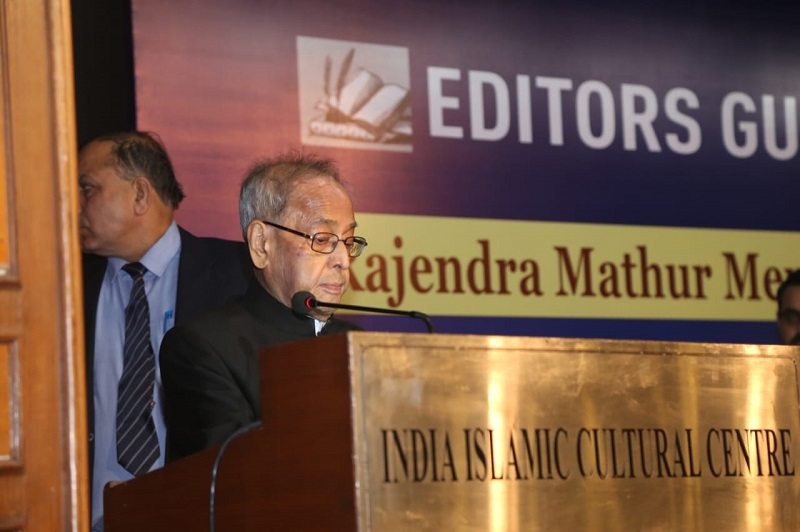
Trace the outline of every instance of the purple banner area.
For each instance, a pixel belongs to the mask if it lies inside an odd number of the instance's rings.
[[[247,166],[260,157],[301,146],[334,157],[355,189],[358,212],[615,224],[798,231],[794,197],[800,194],[797,97],[800,90],[798,8],[745,2],[682,2],[651,6],[642,3],[536,2],[419,2],[309,1],[279,4],[246,1],[178,0],[163,2],[133,0],[139,127],[161,133],[189,196],[178,218],[195,232],[239,239],[236,210],[237,185]],[[771,315],[761,323],[701,322],[639,322],[592,320],[515,320],[447,318],[448,332],[719,341],[766,343],[776,340]],[[348,105],[336,77],[348,82],[354,98],[377,107],[370,114]],[[375,81],[375,89],[395,89],[383,99],[359,95],[355,80]]]
[[[609,320],[605,319],[585,320],[545,318],[489,318],[485,317],[461,318],[434,316],[431,320],[436,333],[464,333],[480,335],[543,336],[577,338],[658,341],[669,339],[691,342],[772,344],[780,342],[775,323],[751,322],[727,322],[639,320]],[[393,332],[426,333],[425,324],[419,320],[383,316],[349,315],[345,318],[357,323],[367,330]]]

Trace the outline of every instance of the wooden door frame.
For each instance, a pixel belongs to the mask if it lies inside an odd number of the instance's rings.
[[[0,135],[0,185],[6,193],[4,209],[0,206],[0,239],[7,243],[7,268],[0,269],[0,346],[7,346],[5,357],[0,356],[0,377],[6,384],[0,415],[0,437],[9,437],[6,452],[0,458],[0,530],[89,530],[82,289],[78,228],[78,200],[70,10],[69,0],[0,0],[0,112],[3,126]]]

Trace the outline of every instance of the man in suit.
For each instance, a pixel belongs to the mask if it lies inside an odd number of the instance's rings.
[[[242,243],[212,238],[198,238],[176,225],[173,215],[184,195],[163,145],[155,135],[142,132],[124,132],[93,139],[79,153],[80,220],[79,227],[83,258],[88,418],[93,531],[102,530],[103,489],[107,482],[126,480],[144,472],[163,466],[166,437],[163,419],[163,396],[156,361],[148,376],[147,406],[138,415],[146,417],[158,445],[137,472],[119,462],[117,432],[123,430],[127,421],[119,416],[118,391],[126,359],[126,312],[135,282],[127,264],[143,264],[142,278],[146,301],[141,320],[149,312],[149,335],[141,343],[151,359],[156,357],[163,334],[175,324],[217,306],[244,292],[251,273],[246,248]]]
[[[319,157],[290,154],[256,164],[247,174],[240,191],[240,222],[257,278],[243,298],[193,320],[178,325],[165,336],[161,349],[160,362],[166,402],[167,454],[168,462],[222,442],[237,430],[260,419],[259,390],[259,352],[262,347],[327,334],[335,334],[357,329],[356,325],[334,318],[330,308],[316,308],[300,315],[292,310],[292,296],[299,291],[310,291],[322,301],[338,303],[349,286],[351,260],[359,255],[367,244],[365,239],[354,235],[356,224],[351,199],[333,163]]]
[[[783,281],[778,290],[776,299],[778,305],[777,318],[777,322],[780,338],[783,344],[792,345],[800,345],[800,269],[793,272]]]

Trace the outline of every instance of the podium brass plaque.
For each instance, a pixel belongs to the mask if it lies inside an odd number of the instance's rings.
[[[360,530],[515,531],[556,530],[800,530],[800,486],[796,479],[800,440],[797,362],[800,350],[792,347],[436,335],[380,335],[377,344],[369,334],[353,333],[351,346],[355,455]]]

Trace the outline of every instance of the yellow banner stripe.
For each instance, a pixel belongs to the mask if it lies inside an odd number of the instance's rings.
[[[744,320],[772,320],[775,314],[774,296],[783,277],[799,266],[800,234],[792,232],[658,227],[395,215],[360,213],[358,233],[370,241],[365,253],[351,265],[352,283],[344,302],[351,304],[417,310],[431,314],[465,316]]]

